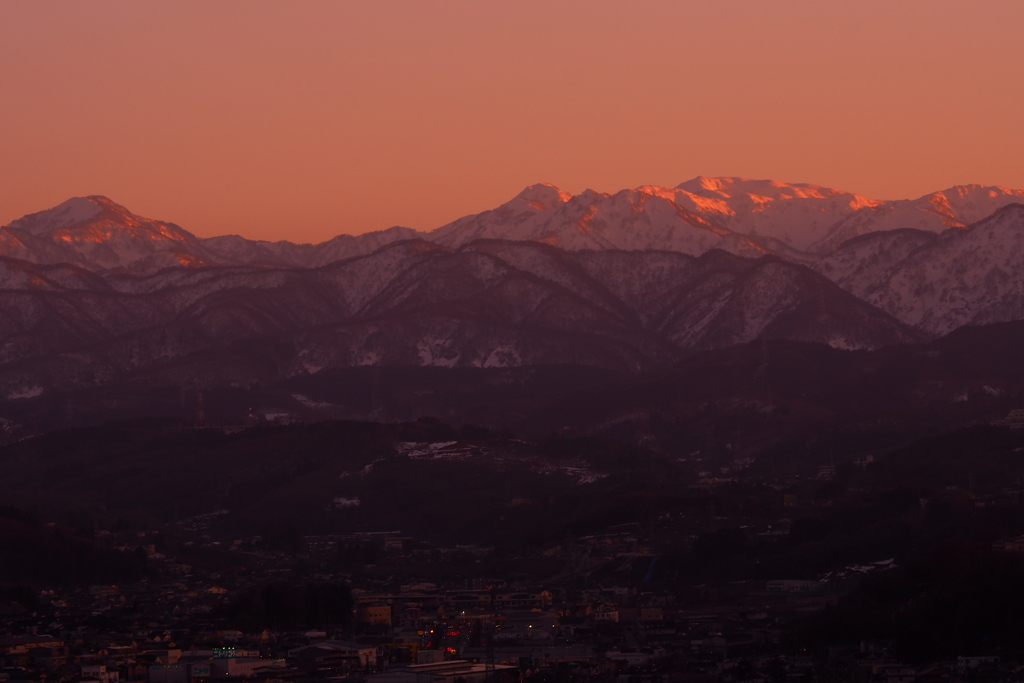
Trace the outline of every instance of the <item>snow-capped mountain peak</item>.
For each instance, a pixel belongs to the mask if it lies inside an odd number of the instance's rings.
[[[573,196],[548,183],[539,183],[528,186],[508,203],[520,203],[536,211],[547,211],[570,200]]]
[[[677,202],[694,212],[735,232],[773,239],[798,250],[812,250],[815,245],[830,236],[840,222],[852,215],[874,208],[884,203],[852,193],[806,183],[788,183],[772,180],[758,180],[734,177],[698,177],[677,185]]]
[[[126,208],[103,196],[93,196],[72,198],[51,209],[27,215],[9,224],[7,229],[37,237],[55,239],[65,242],[102,242],[128,234],[138,237],[184,241],[195,239],[192,234],[172,224],[143,218],[134,214]]]
[[[209,260],[196,237],[176,225],[137,216],[124,207],[103,196],[89,196],[70,199],[51,209],[28,215],[0,229],[0,255],[13,257],[36,263],[68,263],[95,270],[126,270],[132,272],[151,272],[160,268],[183,265],[194,266],[208,264]]]
[[[8,227],[25,231],[33,235],[44,235],[53,230],[74,227],[93,219],[102,212],[106,203],[112,203],[108,198],[98,196],[74,197],[50,209],[27,215],[11,223]]]

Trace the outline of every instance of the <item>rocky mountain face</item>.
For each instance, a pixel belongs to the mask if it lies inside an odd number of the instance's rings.
[[[252,241],[235,235],[201,239],[173,224],[145,219],[103,197],[76,198],[0,229],[0,400],[16,401],[67,387],[99,386],[117,381],[247,383],[359,366],[517,367],[562,364],[598,367],[627,373],[674,364],[689,353],[767,339],[820,342],[838,349],[868,349],[925,340],[964,325],[1024,319],[1024,275],[1021,271],[1024,191],[965,185],[911,200],[887,202],[811,185],[726,178],[697,178],[673,188],[646,187],[609,194],[588,191],[573,197],[549,185],[533,185],[497,209],[458,220],[427,234],[401,228],[333,239],[318,245]]]

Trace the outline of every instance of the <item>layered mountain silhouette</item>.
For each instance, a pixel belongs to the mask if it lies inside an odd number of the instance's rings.
[[[869,349],[926,340],[964,325],[1024,319],[1023,247],[1024,191],[982,186],[959,186],[914,200],[880,201],[813,185],[726,178],[697,178],[673,188],[645,187],[608,194],[587,191],[574,197],[549,185],[532,185],[504,205],[424,233],[402,228],[333,239],[317,245],[253,241],[235,235],[202,239],[173,224],[142,218],[104,197],[76,198],[0,227],[0,400],[19,401],[57,390],[143,378],[152,383],[266,381],[354,366],[514,367],[558,364],[583,365],[628,372],[670,366],[689,354],[768,338],[818,342],[840,349]]]
[[[547,184],[532,185],[508,202],[492,210],[464,217],[428,233],[399,227],[355,236],[342,235],[317,245],[249,240],[235,235],[201,239],[174,224],[139,217],[104,196],[73,198],[49,210],[28,215],[0,229],[0,255],[42,264],[67,263],[94,270],[146,275],[168,267],[226,265],[313,267],[368,253],[395,241],[418,238],[455,248],[482,238],[542,242],[568,250],[667,250],[696,256],[715,248],[746,256],[774,254],[807,264],[825,258],[851,239],[866,234],[906,229],[935,233],[966,228],[1009,204],[1024,202],[1024,191],[976,185],[957,186],[912,200],[882,201],[815,185],[762,180],[699,177],[672,188],[649,186],[607,194],[588,190],[575,197]]]

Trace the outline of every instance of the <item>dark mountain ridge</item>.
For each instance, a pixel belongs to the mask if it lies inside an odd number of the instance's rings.
[[[851,296],[810,269],[772,257],[749,259],[715,251],[696,257],[656,252],[568,252],[540,243],[483,240],[455,250],[418,240],[390,244],[375,252],[312,269],[228,267],[165,271],[146,277],[95,278],[70,267],[38,266],[7,259],[0,266],[21,284],[0,290],[0,313],[5,319],[0,360],[0,389],[9,401],[36,392],[97,386],[144,376],[158,383],[274,382],[319,370],[367,365],[493,367],[560,364],[585,365],[630,372],[670,365],[688,351],[726,346],[761,338],[785,338],[826,342],[842,348],[866,348],[917,341],[921,335]],[[259,374],[225,372],[248,354],[238,346],[278,349],[272,366]],[[212,362],[222,370],[210,377],[202,367]]]

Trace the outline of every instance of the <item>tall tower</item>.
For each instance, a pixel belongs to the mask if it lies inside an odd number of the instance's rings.
[[[195,425],[196,429],[202,429],[206,427],[206,421],[204,409],[203,390],[201,385],[197,384],[197,411]]]

